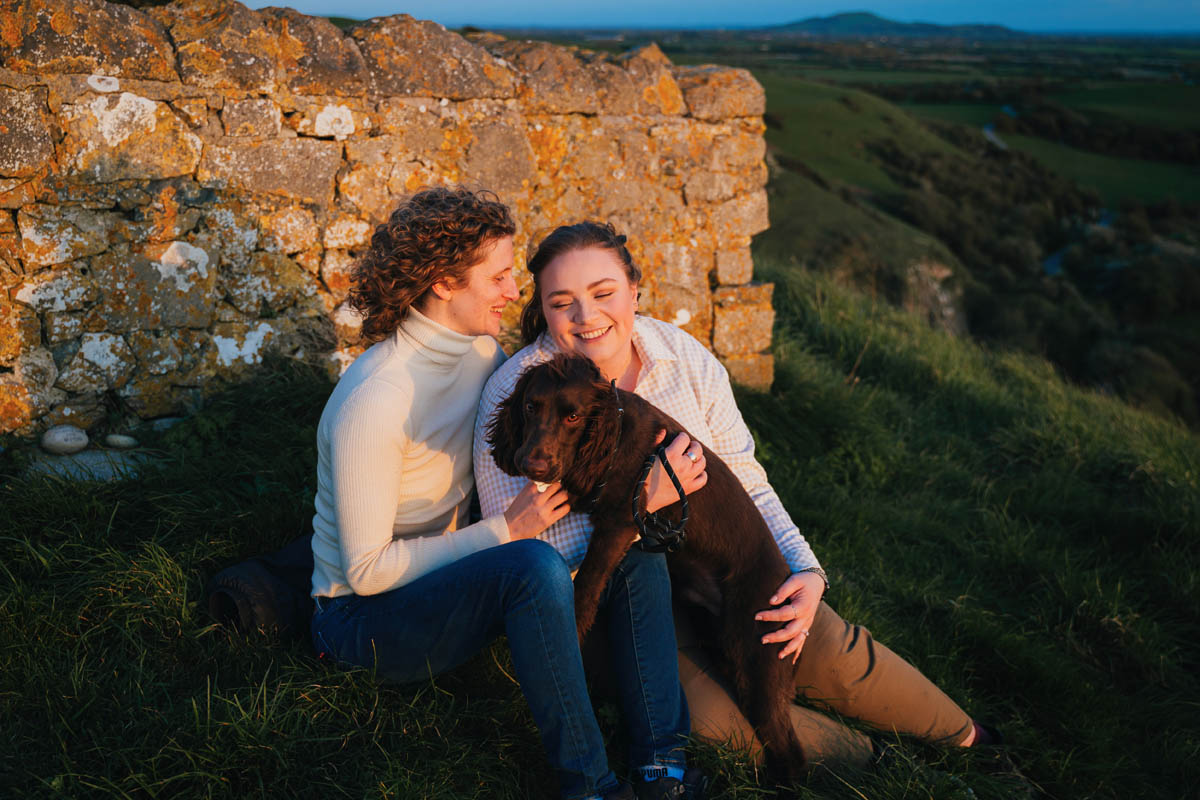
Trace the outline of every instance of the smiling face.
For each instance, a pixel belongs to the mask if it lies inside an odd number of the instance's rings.
[[[588,357],[607,379],[620,378],[633,357],[632,334],[637,301],[637,285],[628,279],[623,264],[612,251],[597,246],[565,252],[552,260],[539,275],[541,302],[549,334],[562,352]]]
[[[486,251],[483,260],[468,270],[464,281],[453,285],[446,282],[436,285],[420,308],[421,312],[438,322],[460,333],[473,336],[484,335],[498,336],[501,326],[501,318],[504,308],[519,297],[513,274],[513,241],[511,237],[504,237],[494,241]]]

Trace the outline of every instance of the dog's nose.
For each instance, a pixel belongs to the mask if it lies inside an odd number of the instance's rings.
[[[543,457],[530,455],[525,458],[522,471],[529,477],[536,478],[544,476],[548,470],[550,465],[548,459]]]

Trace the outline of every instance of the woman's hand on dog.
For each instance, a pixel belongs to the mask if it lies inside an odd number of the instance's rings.
[[[813,571],[791,574],[771,598],[770,602],[777,607],[757,612],[755,619],[761,621],[775,621],[787,623],[776,630],[763,636],[761,642],[765,644],[785,642],[778,656],[781,660],[791,654],[793,663],[797,660],[806,641],[825,588],[825,580]]]
[[[569,511],[567,492],[559,483],[542,484],[544,490],[539,492],[538,485],[530,480],[513,500],[504,514],[512,540],[526,539],[535,537],[566,515]]]
[[[686,433],[679,433],[665,449],[667,459],[680,482],[685,494],[691,494],[705,485],[707,481],[706,463],[701,442],[691,440]],[[660,462],[656,461],[647,481],[645,509],[650,512],[659,510],[680,501],[679,494]],[[662,442],[667,432],[661,429],[655,441],[655,446]]]

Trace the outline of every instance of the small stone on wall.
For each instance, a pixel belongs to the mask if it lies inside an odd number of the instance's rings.
[[[722,287],[714,292],[714,314],[713,347],[719,356],[749,355],[765,350],[770,346],[775,313],[771,305],[773,284],[760,284],[738,287]]]
[[[220,116],[226,136],[235,137],[273,137],[279,135],[282,117],[279,107],[268,98],[250,98],[224,104]]]
[[[21,177],[32,176],[49,163],[54,155],[53,138],[46,106],[47,90],[43,87],[26,91],[10,89],[0,86],[0,117],[3,133],[0,137],[0,176]]]
[[[748,355],[726,356],[721,359],[729,374],[732,382],[764,391],[769,390],[774,379],[773,358],[770,354],[752,354]]]

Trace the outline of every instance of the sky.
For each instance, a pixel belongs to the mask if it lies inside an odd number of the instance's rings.
[[[819,0],[605,0],[582,3],[557,0],[255,0],[250,0],[249,7],[287,6],[308,14],[365,18],[406,12],[420,19],[431,19],[451,28],[470,24],[482,27],[736,27],[781,24],[813,16],[825,16],[839,12],[869,10],[884,17],[904,22],[923,21],[943,24],[994,23],[1030,32],[1079,31],[1200,32],[1200,0],[941,0],[875,0],[860,4]]]

